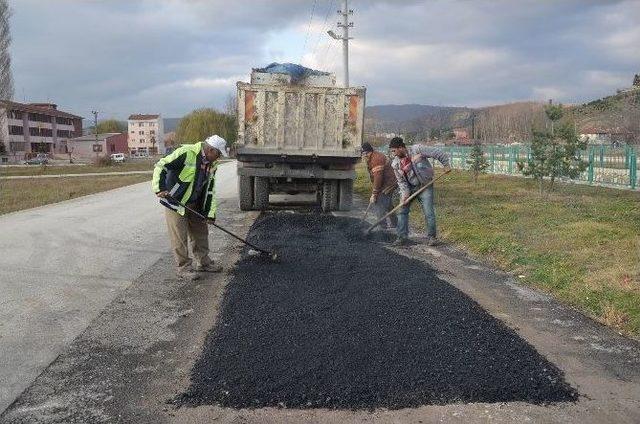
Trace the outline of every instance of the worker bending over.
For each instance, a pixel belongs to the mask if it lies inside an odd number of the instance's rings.
[[[450,170],[449,159],[448,155],[441,150],[433,147],[417,145],[406,146],[401,137],[394,137],[390,142],[389,147],[394,156],[391,166],[395,174],[401,194],[401,202],[405,203],[398,215],[397,238],[393,245],[406,245],[408,240],[408,217],[410,209],[410,204],[406,203],[411,194],[432,180],[435,173],[428,158],[433,158],[439,161],[444,167],[446,172]],[[434,187],[432,185],[415,198],[420,201],[425,218],[427,229],[427,244],[433,246],[437,244],[436,221],[434,206]]]
[[[392,197],[398,186],[389,158],[383,154],[374,150],[370,143],[364,142],[361,147],[362,155],[365,159],[372,184],[372,192],[369,201],[370,205],[374,205],[374,211],[379,220],[393,208]],[[394,213],[388,217],[386,221],[380,224],[382,228],[397,228],[397,218]]]
[[[215,194],[215,173],[221,156],[226,156],[226,140],[214,134],[203,142],[180,146],[170,154],[159,160],[155,165],[152,183],[153,190],[160,199],[160,203],[166,207],[165,217],[176,263],[178,277],[189,280],[197,280],[199,276],[198,272],[222,272],[222,267],[215,264],[209,256],[208,225],[204,220],[178,204],[181,203],[210,219],[215,220],[217,205]],[[189,244],[192,250],[195,261],[195,268],[189,254]]]

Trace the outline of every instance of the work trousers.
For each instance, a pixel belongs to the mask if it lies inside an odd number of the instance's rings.
[[[393,209],[393,193],[385,194],[380,192],[376,201],[373,206],[376,215],[378,220],[382,219],[383,216]],[[391,214],[385,221],[380,224],[381,228],[385,228],[390,227],[394,228],[397,227],[397,218],[396,214]]]
[[[197,266],[205,266],[213,262],[209,259],[208,230],[208,226],[205,221],[188,211],[182,216],[175,212],[167,208],[165,214],[169,235],[171,240],[172,248],[177,267],[179,271],[188,271],[192,264],[192,260],[189,256],[189,251],[188,246],[190,246]]]
[[[421,203],[422,210],[425,217],[426,224],[427,236],[436,237],[436,217],[434,207],[434,187],[432,185],[415,198]],[[410,206],[410,204],[401,208],[398,214],[397,236],[401,238],[407,238],[409,230],[408,226]]]

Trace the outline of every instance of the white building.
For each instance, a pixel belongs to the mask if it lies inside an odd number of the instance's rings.
[[[128,118],[128,139],[129,153],[133,156],[148,156],[165,153],[164,136],[164,127],[161,115],[155,115],[133,114]]]

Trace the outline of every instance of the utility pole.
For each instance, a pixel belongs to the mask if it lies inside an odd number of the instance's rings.
[[[348,8],[348,0],[343,0],[342,5],[342,10],[337,12],[342,15],[342,21],[336,25],[343,30],[342,36],[337,36],[331,29],[327,33],[333,38],[337,40],[342,40],[343,48],[343,83],[344,87],[349,87],[349,40],[353,38],[349,36],[349,28],[353,27],[353,22],[349,22],[349,16],[354,12]]]
[[[94,110],[94,111],[90,112],[94,115],[94,130],[95,140],[94,149],[96,154],[96,158],[98,157],[99,151],[98,153],[98,148],[97,146],[99,145],[98,138],[98,127],[97,129],[98,123],[98,114],[99,112]]]

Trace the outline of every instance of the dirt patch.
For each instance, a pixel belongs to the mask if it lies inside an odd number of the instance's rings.
[[[235,408],[283,407],[294,408],[374,409],[381,408],[396,409],[431,404],[522,401],[538,404],[576,400],[578,394],[564,381],[562,373],[513,331],[484,311],[477,303],[438,277],[433,269],[363,238],[359,221],[323,215],[270,213],[257,220],[250,233],[251,241],[280,251],[280,262],[275,264],[257,263],[249,256],[241,260],[228,286],[219,320],[208,336],[204,351],[192,370],[192,386],[176,400],[179,404],[194,405],[210,404]]]

